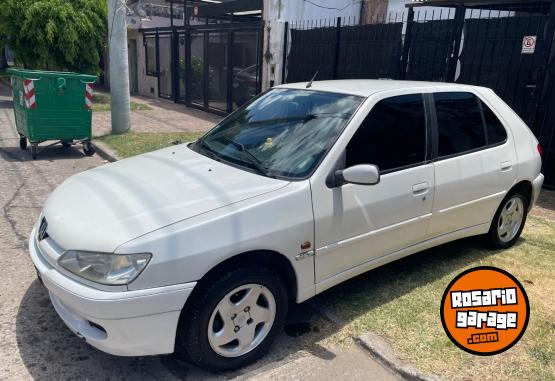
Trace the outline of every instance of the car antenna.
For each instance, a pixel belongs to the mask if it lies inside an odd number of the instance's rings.
[[[311,87],[314,80],[318,74],[319,72],[317,69],[310,81],[307,83],[306,88],[310,88]]]

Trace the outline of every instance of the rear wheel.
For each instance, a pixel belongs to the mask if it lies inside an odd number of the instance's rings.
[[[178,334],[181,346],[189,359],[204,368],[215,371],[222,371],[242,367],[253,362],[262,356],[269,347],[281,329],[287,312],[288,300],[286,288],[280,278],[269,269],[249,267],[231,270],[198,292],[190,305],[183,311]]]
[[[61,143],[64,148],[68,148],[71,147],[72,143],[72,141],[70,140],[66,141],[61,141]]]
[[[510,194],[504,199],[496,213],[492,222],[487,238],[489,245],[496,249],[505,249],[513,246],[520,236],[526,221],[529,200],[522,194],[517,192]]]
[[[27,138],[23,136],[20,136],[19,144],[21,149],[24,150],[28,149],[27,148]]]

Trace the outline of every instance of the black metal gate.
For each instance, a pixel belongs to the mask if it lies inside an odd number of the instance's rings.
[[[340,19],[317,25],[309,22],[287,25],[286,29],[288,44],[285,62],[287,82],[307,81],[318,70],[318,79],[367,78],[383,78],[453,82],[490,87],[509,104],[534,131],[544,150],[543,161],[546,187],[555,187],[555,48],[554,40],[555,22],[555,1],[546,3],[523,7],[512,5],[510,9],[470,9],[462,7],[420,12],[411,8],[405,13],[368,25],[347,25]],[[533,52],[522,51],[524,37],[532,37],[536,40]]]
[[[145,41],[154,36],[156,43],[156,68],[154,72],[158,78],[158,95],[192,107],[224,115],[233,111],[259,92],[261,88],[261,47],[263,31],[261,22],[230,22],[226,23],[191,25],[175,27],[147,29],[142,30]]]

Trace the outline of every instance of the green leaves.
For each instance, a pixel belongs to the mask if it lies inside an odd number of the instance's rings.
[[[65,70],[98,74],[101,54],[105,48],[107,25],[106,17],[107,7],[106,0],[0,0],[0,34],[7,37],[9,46],[15,51],[18,62],[28,68],[54,70]]]

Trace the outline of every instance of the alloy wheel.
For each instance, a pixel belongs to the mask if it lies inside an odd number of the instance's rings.
[[[276,301],[269,289],[259,284],[245,284],[234,289],[223,297],[212,312],[208,326],[208,340],[211,347],[218,354],[225,357],[239,357],[255,349],[265,338],[271,330],[276,316]]]
[[[510,242],[518,233],[522,224],[524,216],[524,205],[522,201],[519,197],[512,197],[507,201],[503,207],[499,217],[497,231],[499,238],[502,242]]]

